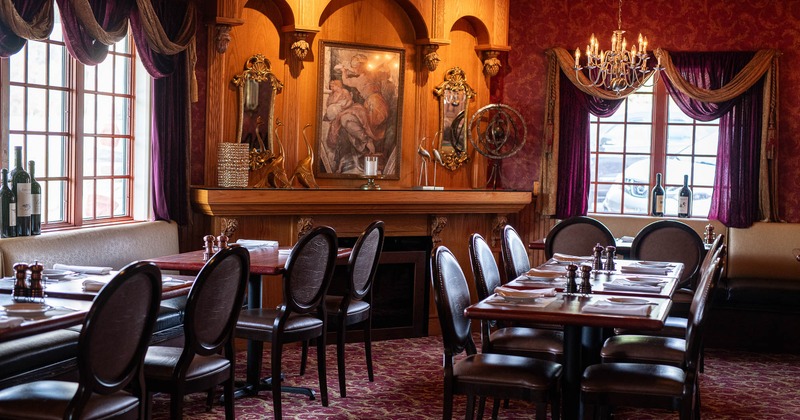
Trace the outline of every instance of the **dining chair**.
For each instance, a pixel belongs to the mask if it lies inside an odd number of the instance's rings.
[[[363,323],[363,336],[368,377],[370,382],[374,382],[374,378],[371,347],[371,315],[372,311],[371,300],[372,287],[380,258],[384,239],[384,221],[375,221],[368,226],[359,237],[352,249],[348,264],[348,283],[344,296],[332,295],[326,295],[324,302],[327,314],[329,327],[337,330],[337,357],[339,388],[342,397],[346,397],[345,366],[345,343],[347,327]],[[307,359],[308,341],[304,341],[302,349],[300,375],[304,375]]]
[[[233,247],[221,250],[212,256],[197,275],[187,298],[184,320],[184,342],[182,347],[150,346],[145,356],[144,370],[148,401],[148,415],[150,411],[150,395],[155,392],[170,393],[170,418],[175,419],[182,418],[184,395],[199,392],[209,392],[209,409],[214,388],[220,384],[224,384],[225,419],[234,419],[234,407],[233,403],[235,354],[233,333],[243,302],[250,264],[249,251],[243,247]]]
[[[501,241],[501,257],[505,273],[505,282],[511,281],[530,270],[530,261],[526,247],[516,230],[510,225],[504,225]]]
[[[322,302],[330,284],[337,255],[337,235],[331,227],[320,226],[315,228],[298,240],[287,258],[283,275],[283,301],[276,309],[268,308],[249,308],[241,311],[236,327],[236,337],[247,339],[254,342],[253,349],[259,355],[263,354],[263,342],[271,342],[271,377],[266,381],[248,384],[251,392],[269,388],[272,392],[274,415],[276,419],[282,418],[281,394],[282,390],[313,395],[309,389],[286,387],[280,385],[282,373],[281,368],[283,345],[292,342],[302,342],[316,338],[319,382],[322,404],[328,407],[328,397],[326,377],[325,340],[327,329],[327,320],[325,306]],[[262,356],[256,357],[256,371],[260,372]]]
[[[548,233],[545,239],[545,255],[547,259],[552,258],[555,253],[559,253],[582,256],[591,255],[594,247],[598,243],[603,246],[615,245],[615,239],[611,231],[603,223],[596,219],[585,216],[575,216],[563,220],[554,226]]]
[[[466,419],[473,419],[476,397],[490,397],[530,401],[536,405],[536,418],[542,420],[547,419],[547,404],[551,404],[552,418],[560,418],[560,385],[562,366],[558,363],[521,356],[478,352],[472,337],[471,320],[464,315],[464,310],[470,303],[470,293],[465,276],[457,260],[450,250],[444,246],[439,246],[433,251],[431,263],[431,278],[435,292],[434,296],[441,328],[444,351],[444,386],[443,419],[452,419],[453,395],[467,395]]]
[[[674,220],[660,220],[644,226],[636,235],[631,245],[631,258],[638,260],[680,262],[684,264],[684,269],[680,279],[678,287],[684,287],[695,288],[700,266],[705,254],[705,247],[699,234],[688,225],[682,222]]]
[[[685,340],[685,347],[679,367],[669,363],[615,362],[605,362],[587,367],[584,371],[581,383],[581,400],[584,406],[585,418],[593,418],[596,412],[603,418],[610,416],[613,407],[624,406],[665,409],[679,412],[680,419],[690,419],[699,418],[700,408],[700,390],[698,376],[698,371],[702,342],[701,337],[705,326],[707,310],[714,277],[719,276],[722,265],[718,258],[714,263],[713,269],[704,274],[699,284]]]
[[[108,418],[133,419],[145,418],[143,359],[152,334],[161,298],[161,274],[159,269],[151,263],[135,262],[124,267],[98,294],[84,320],[78,341],[77,363],[78,367],[78,382],[48,380],[36,381],[0,390],[0,418],[8,419],[57,418]]]
[[[482,353],[494,353],[511,354],[534,357],[559,362],[563,355],[563,332],[558,330],[534,328],[523,326],[505,326],[498,322],[481,321]],[[469,255],[479,301],[485,299],[494,294],[494,289],[501,285],[500,273],[496,261],[489,245],[480,234],[476,233],[470,236],[469,249]]]

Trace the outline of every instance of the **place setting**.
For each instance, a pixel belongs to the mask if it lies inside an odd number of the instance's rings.
[[[645,274],[662,275],[666,276],[670,274],[676,266],[675,264],[665,262],[649,261],[639,261],[629,264],[621,265],[619,269],[621,273]]]
[[[588,303],[582,307],[582,311],[592,313],[602,313],[622,315],[645,316],[649,316],[652,311],[653,307],[659,304],[643,298],[613,296],[600,300],[595,301]]]
[[[665,285],[667,284],[667,280],[662,278],[643,276],[615,276],[613,280],[603,283],[603,290],[611,290],[637,292],[660,293]]]
[[[555,300],[556,296],[555,288],[531,289],[518,289],[506,286],[500,286],[495,289],[494,294],[485,300],[486,303],[495,304],[504,304],[521,305],[535,307],[543,307]]]

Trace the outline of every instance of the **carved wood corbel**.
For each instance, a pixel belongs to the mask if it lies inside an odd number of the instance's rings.
[[[309,217],[300,217],[297,221],[297,238],[298,240],[304,236],[312,230],[313,226],[313,218]]]
[[[493,219],[492,224],[491,241],[491,245],[493,248],[497,247],[499,242],[501,241],[503,228],[508,224],[508,220],[506,214],[496,214]]]
[[[427,69],[432,72],[436,70],[441,59],[438,55],[437,50],[439,49],[439,45],[434,44],[424,45],[423,52],[424,56],[423,57],[424,63]]]
[[[446,216],[432,215],[431,218],[431,237],[433,249],[442,243],[441,232],[447,225],[448,220]]]
[[[306,57],[310,48],[310,45],[307,39],[310,33],[306,32],[296,31],[292,33],[294,41],[291,45],[290,48],[295,58],[300,61],[303,61]]]
[[[483,52],[484,60],[484,72],[487,76],[491,77],[496,76],[499,72],[501,65],[501,61],[497,58],[501,51],[491,50],[487,50]]]
[[[215,29],[214,41],[216,50],[219,54],[223,54],[227,51],[229,44],[232,39],[230,32],[233,27],[242,25],[244,21],[240,19],[217,16],[213,22],[213,26]]]
[[[222,234],[230,238],[233,236],[238,229],[238,219],[234,218],[226,218],[222,217],[224,218],[220,218],[221,228],[220,230]]]

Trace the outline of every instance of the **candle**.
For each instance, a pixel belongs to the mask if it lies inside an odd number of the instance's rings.
[[[364,169],[364,175],[368,177],[375,176],[377,175],[378,160],[378,156],[365,156]]]

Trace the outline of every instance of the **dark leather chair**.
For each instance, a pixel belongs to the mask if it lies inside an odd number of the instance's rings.
[[[246,309],[241,312],[236,328],[236,337],[255,341],[254,350],[260,354],[263,352],[263,342],[271,342],[271,379],[265,384],[260,382],[248,384],[250,392],[256,392],[260,389],[272,389],[274,415],[277,420],[282,417],[281,400],[281,390],[300,391],[280,386],[282,349],[285,343],[300,342],[316,339],[320,390],[323,407],[328,405],[325,357],[325,338],[327,330],[327,320],[325,307],[322,303],[331,281],[333,270],[337,255],[337,238],[334,230],[326,226],[320,226],[303,236],[294,246],[287,260],[283,276],[283,288],[284,300],[278,308],[260,308]],[[255,369],[260,370],[261,357],[257,357],[258,365]]]
[[[0,391],[0,418],[7,419],[58,418],[111,418],[132,419],[145,418],[144,387],[142,364],[147,346],[153,331],[161,297],[161,271],[152,263],[136,262],[126,266],[100,291],[84,321],[78,342],[78,360],[79,378],[78,382],[47,380],[18,385]]]
[[[522,274],[530,270],[530,261],[526,246],[517,232],[511,225],[504,225],[501,241],[501,256],[505,273],[506,282],[513,280]]]
[[[499,325],[495,322],[483,321],[481,325],[482,353],[493,353],[512,354],[532,357],[559,362],[563,355],[563,332],[558,330],[507,326]],[[499,270],[491,249],[483,237],[476,233],[470,237],[469,248],[470,261],[479,301],[485,299],[494,294],[494,289],[501,285]]]
[[[660,220],[649,224],[640,230],[635,237],[631,246],[631,258],[641,260],[679,262],[684,263],[684,269],[678,287],[688,287],[694,290],[700,267],[705,255],[705,247],[701,237],[687,224],[674,220]]]
[[[337,357],[339,388],[342,397],[346,397],[345,366],[345,343],[347,327],[358,324],[363,324],[363,336],[368,377],[370,382],[374,381],[371,347],[371,315],[372,311],[371,298],[372,287],[380,258],[384,239],[384,222],[376,221],[369,225],[356,241],[350,256],[348,266],[348,283],[344,296],[327,295],[324,300],[328,318],[329,328],[337,329]],[[306,366],[308,342],[303,342],[300,373],[304,375]]]
[[[209,260],[198,274],[188,296],[184,321],[184,347],[150,346],[145,357],[144,368],[148,396],[154,392],[170,393],[170,418],[182,418],[184,394],[208,391],[211,398],[217,384],[224,384],[225,419],[234,419],[234,408],[233,403],[235,352],[233,340],[233,332],[243,303],[245,287],[249,276],[250,259],[248,250],[242,247],[221,249]]]
[[[472,336],[470,319],[464,317],[464,310],[470,303],[470,294],[466,279],[455,256],[445,246],[439,246],[433,252],[431,264],[431,276],[444,347],[444,384],[443,419],[452,418],[453,395],[467,395],[467,418],[471,418],[474,410],[475,397],[491,397],[531,401],[536,404],[536,419],[547,419],[547,404],[551,402],[552,418],[560,418],[560,380],[563,366],[554,362],[513,355],[478,353]],[[455,361],[465,351],[467,356]]]
[[[611,231],[600,221],[590,217],[584,216],[575,216],[561,221],[552,228],[545,239],[545,255],[548,259],[553,257],[555,253],[584,256],[591,255],[594,247],[598,243],[603,246],[615,245],[615,239]]]
[[[720,274],[722,264],[717,258],[712,269],[707,271],[701,279],[693,303],[692,314],[685,338],[685,347],[679,367],[668,363],[615,362],[592,365],[585,369],[581,383],[581,397],[587,418],[591,418],[598,408],[600,416],[607,417],[612,407],[621,406],[667,409],[679,412],[681,419],[699,418],[700,406],[700,391],[698,377],[698,369],[702,345],[701,339],[704,326],[713,283]]]

